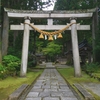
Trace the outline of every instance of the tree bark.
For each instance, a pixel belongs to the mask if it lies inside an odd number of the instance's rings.
[[[7,54],[8,42],[8,38],[9,24],[9,20],[6,12],[4,12],[3,26],[2,39],[2,56],[5,56]]]
[[[0,27],[0,63],[2,63],[2,58],[1,47],[2,43],[1,38],[1,25]]]
[[[15,32],[14,30],[13,39],[13,45],[15,48],[16,37],[17,39],[18,34],[18,30],[16,30]]]
[[[95,45],[96,34],[98,30],[99,21],[98,18],[98,7],[96,7],[96,10],[93,15],[92,20],[92,37],[93,39],[92,41],[93,51],[95,48],[96,43]],[[93,53],[93,60],[95,63],[96,59],[96,55],[94,51]]]
[[[93,38],[92,43],[93,49],[94,51],[95,45],[95,33],[96,35],[95,31],[96,33],[95,26],[95,13],[92,18],[92,40]],[[95,58],[95,53],[93,51],[93,61],[95,61],[96,57]]]

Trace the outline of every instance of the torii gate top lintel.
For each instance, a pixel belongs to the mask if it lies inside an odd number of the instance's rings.
[[[48,17],[53,18],[67,18],[65,19],[73,17],[82,18],[89,18],[93,16],[93,12],[97,11],[96,10],[96,8],[92,9],[82,10],[77,10],[69,11],[71,10],[66,10],[60,11],[62,10],[54,11],[56,10],[52,11],[44,11],[30,10],[18,10],[14,9],[4,8],[4,11],[8,13],[8,17],[22,18],[26,16],[28,16],[32,18],[50,18]]]

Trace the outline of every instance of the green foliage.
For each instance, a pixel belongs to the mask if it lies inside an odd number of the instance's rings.
[[[46,55],[50,57],[56,57],[54,56],[61,53],[61,47],[63,46],[53,43],[55,42],[49,42],[47,45],[47,47],[43,49],[44,56],[45,55]]]
[[[37,60],[35,55],[31,54],[28,56],[28,67],[35,67],[37,64]]]
[[[91,72],[97,72],[100,67],[100,65],[97,63],[88,63],[84,65],[83,68],[85,70]]]
[[[44,42],[42,41],[38,41],[36,42],[37,50],[36,52],[38,53],[41,53],[42,49],[44,46]],[[46,42],[45,44],[47,44]]]
[[[0,78],[3,79],[6,77],[6,67],[4,67],[1,63],[0,66]]]
[[[3,57],[3,64],[8,65],[10,63],[14,62],[18,62],[19,64],[20,59],[12,55],[7,55]]]
[[[21,65],[20,59],[12,55],[6,55],[8,56],[4,56],[3,59],[3,63],[7,68],[8,73],[6,73],[13,76],[17,75],[20,69],[20,63]]]
[[[22,38],[23,36],[21,31],[18,31],[17,36],[15,32],[14,34],[12,31],[9,31],[9,42],[8,53],[6,54],[11,55],[13,55],[19,58],[21,58],[22,46]],[[16,39],[13,38],[16,36]],[[15,35],[15,36],[14,37],[14,35]]]
[[[92,0],[57,0],[55,7],[55,9],[60,10],[70,10],[83,9],[90,9],[94,7],[96,5],[94,1]],[[76,2],[77,2],[77,3],[76,4]]]
[[[11,46],[8,48],[8,55],[13,55],[19,58],[21,58],[21,52],[22,52],[19,48],[15,48]],[[18,44],[19,44],[19,43],[18,42]]]

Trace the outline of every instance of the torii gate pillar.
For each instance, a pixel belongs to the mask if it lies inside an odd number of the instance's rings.
[[[75,68],[74,69],[75,77],[81,77],[81,72],[80,65],[79,52],[78,45],[77,32],[77,26],[78,25],[74,24],[71,26],[71,30],[72,44],[73,58],[74,66]],[[71,23],[75,23],[74,22],[76,23],[76,20],[73,18],[71,18]]]
[[[24,27],[23,41],[22,53],[22,57],[21,66],[20,75],[21,77],[25,77],[26,76],[27,68],[28,57],[28,53],[29,39],[29,25],[27,24],[25,24]],[[30,25],[30,17],[25,17],[25,23],[29,23]]]

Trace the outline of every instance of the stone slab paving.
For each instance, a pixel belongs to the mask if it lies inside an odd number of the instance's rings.
[[[37,79],[36,83],[35,83],[30,91],[26,97],[25,100],[78,100],[77,97],[75,97],[74,93],[73,93],[65,81],[61,76],[56,69],[50,69],[51,66],[52,68],[52,63],[48,63],[47,62],[46,67],[49,67],[49,69],[45,69],[41,76]]]

